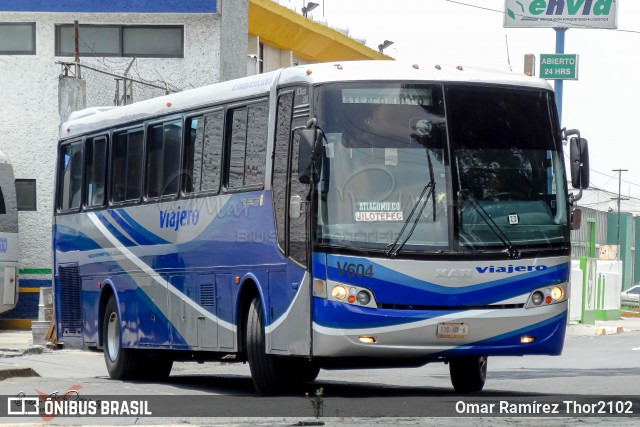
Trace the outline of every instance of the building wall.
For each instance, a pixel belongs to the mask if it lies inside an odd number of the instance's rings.
[[[52,263],[51,233],[56,145],[60,121],[59,108],[59,78],[62,68],[56,61],[73,62],[73,57],[55,57],[55,24],[67,24],[76,19],[82,24],[163,24],[184,25],[184,58],[136,58],[129,70],[129,76],[159,84],[167,83],[178,90],[207,85],[219,81],[224,72],[233,77],[239,77],[237,62],[242,64],[241,75],[245,75],[245,57],[226,49],[221,49],[221,14],[203,14],[68,13],[1,12],[0,22],[36,22],[36,55],[0,55],[0,83],[3,95],[2,120],[0,124],[0,146],[13,162],[16,179],[36,179],[37,195],[37,211],[19,211],[20,281],[21,292],[18,309],[4,314],[10,318],[30,317],[25,311],[37,313],[37,288],[50,284]],[[113,105],[115,82],[112,76],[85,73],[83,77],[87,79],[87,106]],[[132,62],[132,58],[88,58],[81,58],[81,63],[107,70],[115,74],[122,74]],[[242,58],[235,61],[226,59],[226,72],[221,65],[221,50],[227,55]],[[245,28],[237,29],[242,35],[239,49],[246,49],[246,23]],[[241,11],[235,10],[230,13],[242,15]]]

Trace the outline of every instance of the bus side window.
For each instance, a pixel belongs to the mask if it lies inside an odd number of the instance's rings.
[[[81,203],[82,164],[82,159],[83,149],[82,142],[80,141],[74,143],[68,144],[62,147],[61,161],[63,162],[60,169],[62,172],[60,183],[61,187],[59,205],[60,210],[64,211],[78,209]]]
[[[275,144],[273,156],[273,172],[272,177],[273,203],[277,237],[279,246],[282,251],[287,254],[285,227],[286,227],[287,197],[287,178],[291,130],[293,99],[293,91],[282,94],[279,98],[276,122]]]
[[[182,123],[179,121],[174,121],[150,127],[147,138],[147,167],[146,171],[147,197],[154,198],[176,195],[179,187],[179,152],[180,148]]]
[[[106,137],[96,137],[98,138],[88,139],[86,143],[85,169],[86,173],[85,180],[85,194],[86,206],[90,208],[104,206],[105,200],[106,171],[107,159],[107,141]]]
[[[130,131],[114,134],[112,158],[111,183],[111,198],[114,203],[129,201],[139,201],[141,194],[142,181],[143,151],[143,131],[138,129]]]
[[[231,189],[237,189],[247,186],[264,186],[268,119],[268,106],[266,101],[239,108],[230,111],[230,136],[227,186]]]
[[[210,194],[217,194],[219,190],[223,143],[224,113],[221,109],[198,117],[193,117],[186,122],[189,130],[189,139],[185,141],[184,190],[186,194],[204,192]]]

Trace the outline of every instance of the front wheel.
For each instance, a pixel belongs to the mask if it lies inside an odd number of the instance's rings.
[[[449,362],[450,378],[455,391],[458,392],[478,392],[482,390],[486,381],[487,365],[487,356],[467,356],[465,357],[452,358]]]
[[[276,366],[276,360],[274,356],[266,353],[265,334],[261,298],[255,297],[250,306],[247,318],[247,327],[246,334],[247,354],[252,380],[256,391],[260,394],[268,394],[276,392],[280,389]]]
[[[142,380],[159,380],[167,378],[172,368],[173,360],[160,352],[146,354],[139,350],[122,348],[121,341],[121,323],[115,298],[112,294],[107,304],[104,312],[102,329],[103,345],[103,352],[107,370],[111,378],[121,380],[137,379]]]

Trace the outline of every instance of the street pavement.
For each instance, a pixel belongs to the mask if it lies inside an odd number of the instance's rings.
[[[451,418],[441,417],[403,417],[394,418],[324,417],[320,419],[302,417],[232,418],[191,418],[187,421],[181,418],[136,418],[132,417],[91,419],[75,418],[64,418],[47,422],[46,424],[73,425],[99,424],[104,425],[130,425],[134,424],[157,425],[182,425],[186,422],[193,425],[260,426],[270,426],[317,425],[321,421],[324,426],[360,425],[381,426],[393,425],[404,426],[494,426],[533,425],[537,427],[556,426],[566,426],[577,421],[584,425],[596,425],[619,426],[634,425],[633,418],[606,418],[584,417],[542,418],[458,417]],[[30,331],[0,331],[0,390],[4,379],[22,376],[38,376],[39,369],[45,378],[51,376],[52,369],[41,364],[28,362],[29,357],[19,357],[53,351],[42,345],[33,345],[32,335]],[[640,334],[640,318],[624,317],[613,321],[598,321],[595,325],[574,324],[567,327],[567,336],[593,336],[595,340],[600,335],[627,334]],[[72,366],[78,377],[96,378],[106,376],[106,370],[102,363],[97,364],[100,370],[84,368],[83,358],[102,358],[102,354],[72,350],[65,350],[65,364]],[[6,419],[0,419],[0,424],[25,425],[32,425],[33,419],[26,423],[19,423],[20,419]],[[404,404],[412,403],[410,397],[406,398]],[[61,375],[68,375],[68,370],[64,371]]]
[[[37,376],[37,373],[27,366],[20,366],[20,359],[12,359],[24,355],[33,354],[37,354],[47,351],[46,345],[34,345],[31,331],[22,331],[6,330],[0,332],[0,381],[8,378],[20,376]],[[567,335],[574,336],[605,335],[625,333],[640,332],[640,317],[623,317],[618,320],[602,321],[598,321],[594,324],[570,324],[567,328]]]

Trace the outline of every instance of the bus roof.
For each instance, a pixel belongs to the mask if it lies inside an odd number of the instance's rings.
[[[111,127],[122,126],[128,123],[205,107],[216,103],[268,94],[272,90],[281,85],[298,84],[303,83],[314,84],[349,81],[418,81],[441,82],[462,82],[484,84],[494,84],[552,90],[548,82],[542,79],[515,73],[462,66],[431,64],[411,64],[394,61],[343,61],[297,66],[202,87],[134,103],[126,106],[89,108],[73,113],[67,122],[61,124],[59,135],[61,140]]]

